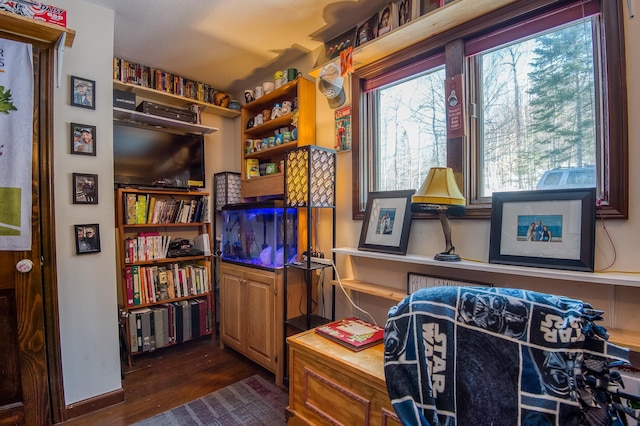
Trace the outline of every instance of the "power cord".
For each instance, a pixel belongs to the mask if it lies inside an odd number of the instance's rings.
[[[331,260],[331,265],[335,273],[338,283],[344,294],[349,301],[352,306],[357,310],[369,316],[373,324],[377,325],[377,323],[372,315],[367,311],[361,308],[355,304],[348,294],[342,283],[336,266],[334,262],[332,261]]]

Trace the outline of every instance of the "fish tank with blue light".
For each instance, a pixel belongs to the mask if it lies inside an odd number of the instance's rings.
[[[222,215],[221,232],[222,236],[221,247],[221,257],[223,261],[264,269],[270,269],[283,268],[285,261],[289,262],[297,259],[298,217],[298,212],[296,208],[287,208],[286,217],[283,200],[270,200],[252,203],[231,204],[225,205],[222,209]],[[285,228],[286,226],[287,250],[285,254]]]

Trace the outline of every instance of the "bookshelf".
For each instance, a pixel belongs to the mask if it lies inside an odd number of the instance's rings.
[[[199,105],[203,111],[224,117],[233,118],[240,116],[240,111],[227,108],[220,107],[210,103],[197,100],[154,89],[129,83],[125,83],[119,80],[113,79],[113,89],[136,93],[136,97],[147,99],[165,104],[184,108],[194,104]],[[114,107],[114,115],[116,114]]]
[[[134,355],[181,343],[191,339],[214,334],[211,241],[211,225],[208,218],[209,194],[205,192],[172,190],[153,190],[120,188],[115,191],[118,262],[120,272],[118,290],[121,309],[127,319],[124,323],[124,337],[130,354]],[[195,242],[194,247],[188,247],[183,241],[191,239]]]

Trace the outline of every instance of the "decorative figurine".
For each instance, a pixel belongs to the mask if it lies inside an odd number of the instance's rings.
[[[282,104],[281,111],[282,115],[285,115],[291,112],[292,108],[292,104],[291,101],[283,101]]]
[[[260,113],[256,115],[254,122],[254,127],[258,126],[263,124],[264,120],[263,114],[261,113]]]
[[[262,114],[263,118],[263,121],[266,122],[270,120],[271,118],[271,110],[267,109],[265,109]]]
[[[275,103],[273,108],[271,112],[271,119],[275,119],[278,118],[282,116],[281,105],[280,103]]]

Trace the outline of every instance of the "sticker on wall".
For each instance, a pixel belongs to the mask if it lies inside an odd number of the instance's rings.
[[[464,105],[464,97],[462,79],[462,74],[445,79],[445,93],[446,101],[447,123],[447,138],[450,139],[465,136],[465,121],[463,103]]]
[[[339,152],[351,151],[351,107],[348,106],[335,111],[335,142],[334,149]]]

